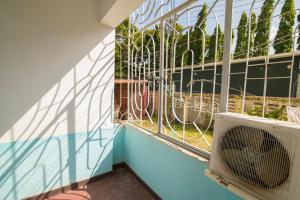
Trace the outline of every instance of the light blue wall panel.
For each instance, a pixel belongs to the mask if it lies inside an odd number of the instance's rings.
[[[134,170],[136,174],[158,194],[163,200],[234,200],[240,199],[233,194],[209,179],[204,175],[204,171],[207,167],[206,164],[179,151],[150,136],[145,134],[129,125],[125,129],[125,159],[130,168]]]
[[[20,141],[0,144],[0,189],[1,199],[15,200],[35,195],[93,177],[108,172],[112,170],[112,165],[125,161],[159,196],[167,200],[183,199],[188,200],[198,199],[211,200],[219,199],[224,200],[235,200],[239,198],[207,178],[203,175],[206,164],[187,155],[130,126],[126,126],[126,128],[105,129],[96,131],[92,133],[73,133],[45,138],[24,141]]]
[[[125,162],[125,151],[124,140],[125,128],[120,128],[118,132],[116,132],[116,134],[114,138],[113,145],[114,146],[113,151],[113,164],[117,164],[120,163]]]
[[[19,199],[35,195],[80,181],[85,180],[91,177],[111,171],[113,162],[113,136],[116,130],[117,129],[104,129],[89,133],[69,133],[69,134],[31,140],[5,143],[0,143],[0,161],[1,165],[0,172],[0,189],[1,199]]]

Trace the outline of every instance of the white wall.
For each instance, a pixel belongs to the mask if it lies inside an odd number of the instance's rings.
[[[140,6],[145,0],[129,0],[131,1],[125,0],[99,0],[99,12],[98,18],[101,23],[108,25],[112,27],[116,27],[119,24],[126,18],[133,12],[133,10]]]
[[[114,29],[98,23],[98,2],[94,0],[28,0],[24,1],[14,0],[1,0],[0,5],[0,136],[0,142],[9,141],[19,139],[25,139],[74,132],[84,132],[94,130],[101,126],[112,127],[112,120],[114,60]]]
[[[113,140],[116,130],[113,126],[114,52],[115,31],[112,23],[100,24],[99,9],[106,1],[95,0],[0,0],[0,7],[0,167],[0,189],[1,199],[15,200],[22,199],[93,177],[112,170],[113,160]],[[115,0],[113,5],[102,11],[103,16],[108,16],[107,13],[114,13],[115,22],[124,20],[123,12],[121,16],[116,12],[115,3],[122,0]],[[131,1],[141,0],[131,0],[126,9],[133,7]],[[126,17],[132,12],[128,9]]]

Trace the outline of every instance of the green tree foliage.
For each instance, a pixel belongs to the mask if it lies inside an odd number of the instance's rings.
[[[271,23],[271,17],[273,9],[274,0],[265,0],[262,7],[261,13],[258,18],[256,34],[254,41],[254,50],[253,55],[256,56],[263,56],[268,54],[269,35]]]
[[[246,57],[247,47],[248,49],[248,20],[246,12],[243,12],[238,26],[238,30],[236,48],[235,47],[234,57],[235,59],[244,58]]]
[[[186,32],[180,32],[177,37],[176,49],[175,65],[176,67],[180,67],[181,65],[182,56],[184,52],[187,48],[188,37]],[[188,61],[188,59],[186,55],[184,58],[183,65],[187,65]]]
[[[148,60],[148,52],[146,46],[150,49],[150,59],[151,63],[150,67],[154,67],[154,54],[155,58],[156,67],[158,67],[159,61],[159,52],[157,52],[158,48],[159,50],[160,40],[159,26],[157,26],[153,29],[145,30],[143,33],[138,31],[138,28],[132,24],[130,24],[131,28],[130,27],[131,33],[131,40],[133,39],[136,46],[141,47],[143,43],[144,56],[142,60],[141,53],[140,51],[138,55],[137,54],[137,58],[136,62],[139,63],[143,60],[145,61]],[[115,56],[115,78],[127,78],[128,68],[127,62],[128,56],[128,39],[129,19],[127,19],[120,24],[120,25],[116,27],[116,33]],[[154,40],[154,44],[151,38],[152,36]],[[133,36],[134,31],[134,38]],[[156,54],[153,53],[156,52]]]
[[[285,111],[286,111],[286,106],[281,106],[279,109],[265,113],[264,117],[267,118],[275,119],[280,120],[287,121],[288,119],[288,118]],[[252,110],[246,113],[249,115],[262,117],[262,113],[263,113],[262,107],[257,107]]]
[[[298,27],[298,31],[299,37],[298,35],[297,43],[298,45],[297,50],[300,50],[300,24]],[[300,23],[300,12],[297,17],[297,22]]]
[[[209,44],[209,37],[207,33],[206,34],[206,29],[207,21],[206,23],[208,8],[206,4],[204,4],[201,10],[198,15],[196,25],[195,23],[195,27],[191,34],[191,40],[190,38],[191,43],[190,47],[191,49],[194,53],[194,63],[197,64],[198,64],[203,61],[203,57],[205,60],[205,55],[203,55],[203,50],[205,51],[207,48]],[[189,58],[188,59],[190,65],[191,59],[191,54],[189,54]],[[205,44],[203,45],[204,40],[205,40]]]
[[[256,14],[257,13],[253,12],[251,14],[251,23],[250,38],[250,43],[249,47],[250,51],[250,57],[254,56],[253,55],[254,40],[256,32],[257,25],[256,18]],[[249,32],[249,31],[250,30],[246,31]]]
[[[155,27],[152,34],[149,35],[152,35],[154,42],[154,46],[152,46],[152,58],[151,58],[154,62],[154,55],[155,57],[155,63],[156,71],[158,71],[159,63],[160,60],[159,59],[160,40],[160,27],[159,25],[155,25]],[[151,65],[153,68],[154,66],[153,64],[153,66]]]
[[[155,27],[153,31],[154,31],[153,34],[153,38],[155,42],[155,48],[158,52],[160,45],[160,27],[159,25],[155,25]]]
[[[116,34],[115,53],[115,77],[118,78],[126,78],[128,69],[127,62],[125,62],[127,58],[127,54],[128,50],[126,44],[127,46],[128,40],[128,35],[129,19],[125,19],[121,24],[116,27]]]
[[[295,9],[295,4],[294,0],[286,0],[283,6],[281,11],[280,18],[281,18],[278,30],[273,44],[275,51],[276,54],[280,53],[289,52],[292,50],[293,42],[293,33],[295,17],[296,14]]]
[[[247,56],[248,42],[249,38],[248,33],[249,35],[249,21],[246,12],[243,12],[243,13],[240,20],[238,28],[238,34],[237,43],[234,55],[234,58],[238,59],[239,58],[244,58]],[[251,57],[253,53],[254,39],[256,31],[257,26],[256,21],[256,16],[255,12],[252,12],[251,15],[251,22],[250,33],[249,56]]]
[[[127,73],[127,69],[125,73],[125,69],[123,72],[122,68],[123,70],[123,66],[120,66],[125,63],[121,63],[121,61],[122,59],[123,61],[121,52],[121,48],[120,46],[116,44],[115,47],[115,77],[117,78],[121,78],[121,76],[122,76],[126,73]]]
[[[215,60],[215,52],[217,53],[216,58],[217,61],[222,60],[223,56],[223,45],[224,35],[219,24],[217,25],[219,26],[215,27],[213,35],[210,37],[210,41],[208,49],[208,54],[207,52],[206,60],[209,62],[211,62]],[[218,33],[218,40],[217,37],[217,31]],[[217,50],[215,47],[217,46]],[[216,44],[217,41],[217,45]]]
[[[128,17],[127,19],[123,21],[120,25],[117,26],[115,30],[116,34],[115,51],[115,77],[118,78],[127,78],[128,68],[127,62],[128,60],[128,41],[129,23],[130,23]],[[130,24],[130,29],[131,35],[132,37],[133,32],[135,33],[134,40],[136,41],[134,41],[137,46],[140,46],[142,42],[141,32],[138,32],[138,28],[132,24]],[[144,42],[145,43],[146,43],[148,38],[146,36]]]
[[[170,18],[169,23],[172,27],[172,29],[170,26],[168,33],[166,33],[166,37],[165,41],[166,41],[168,45],[166,48],[168,48],[168,54],[169,52],[168,59],[168,68],[175,67],[178,67],[176,60],[175,61],[175,66],[174,65],[174,53],[175,43],[177,40],[177,44],[180,36],[179,32],[181,32],[183,28],[182,25],[178,24],[177,22]],[[177,50],[179,49],[177,45],[176,51]],[[179,59],[176,57],[175,57],[175,59]],[[169,38],[168,36],[169,34]],[[176,53],[177,55],[177,52]]]

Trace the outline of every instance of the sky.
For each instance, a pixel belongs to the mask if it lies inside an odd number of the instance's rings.
[[[168,5],[160,6],[169,0],[146,0],[143,7],[142,5],[132,16],[136,17],[138,13],[143,13],[143,10],[146,11],[144,16],[139,15],[138,21],[144,23],[136,24],[139,28],[143,27],[148,24],[155,19],[166,13],[170,10],[170,7],[176,7],[181,4],[187,0],[170,0]],[[234,0],[233,9],[233,16],[232,27],[234,32],[235,30],[235,35],[237,35],[236,28],[238,27],[239,21],[243,11],[246,11],[248,15],[252,2],[252,0]],[[199,6],[185,13],[179,18],[179,23],[185,26],[189,24],[192,25],[197,21],[197,16],[202,7]],[[275,16],[272,20],[271,27],[271,40],[273,40],[276,34],[280,20],[279,15],[285,0],[280,0],[273,14]],[[225,4],[226,0],[218,0],[218,2],[213,9],[218,17],[218,22],[224,31],[225,9]],[[208,34],[212,34],[216,25],[216,20],[212,12],[207,19],[207,30]],[[256,13],[257,17],[259,16],[261,9],[264,0],[256,0],[253,11]],[[206,2],[209,7],[216,1],[214,0],[198,0],[194,5],[202,5]],[[300,8],[300,0],[295,0],[295,5],[297,16]],[[147,9],[149,4],[149,8],[153,7],[154,3],[154,12],[150,12],[151,9]],[[160,7],[161,9],[157,12]],[[155,17],[156,11],[157,15]],[[273,0],[276,2],[277,0]]]
[[[147,11],[147,6],[150,1],[150,7],[152,7],[152,2],[156,1],[155,2],[154,12],[152,14],[145,23],[138,24],[139,27],[142,27],[160,16],[160,14],[164,14],[168,12],[171,6],[170,4],[163,6],[155,17],[156,12],[162,3],[168,2],[168,0],[146,0],[145,5],[140,7],[138,12],[141,13],[146,10]],[[233,11],[233,28],[238,27],[239,20],[243,11],[249,13],[250,7],[252,3],[252,0],[234,0]],[[226,0],[218,0],[218,3],[215,5],[214,10],[218,17],[219,22],[223,28],[225,13],[225,4]],[[189,19],[190,24],[195,23],[197,19],[197,15],[201,8],[200,6],[199,8],[191,10],[189,13]],[[212,32],[214,28],[215,24],[215,20],[213,15],[211,14],[208,18],[207,26],[208,32]],[[258,15],[259,15],[264,0],[256,0],[253,11]],[[274,12],[274,16],[280,14],[281,9],[283,4],[284,4],[284,0],[280,0],[278,5]],[[210,7],[216,0],[202,0],[204,1],[199,0],[194,5],[203,5],[205,1]],[[173,1],[173,7],[176,7],[181,4],[187,0],[170,0],[170,2]],[[186,15],[181,17],[180,22],[183,24],[187,24],[187,12]],[[278,25],[279,21],[279,17],[275,17],[272,22],[274,26]],[[300,9],[300,0],[295,0],[295,8]],[[142,17],[140,17],[140,21],[143,21]],[[149,8],[148,13],[151,13]],[[136,16],[137,11],[134,15]],[[297,13],[299,13],[298,9]],[[278,0],[273,0],[276,1]]]

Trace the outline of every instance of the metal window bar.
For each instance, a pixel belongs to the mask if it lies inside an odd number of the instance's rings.
[[[299,98],[295,98],[295,88],[297,84],[294,80],[294,66],[300,56],[296,49],[296,41],[299,36],[298,25],[295,26],[293,37],[293,51],[289,54],[271,56],[270,52],[274,41],[269,40],[269,44],[261,44],[261,48],[267,45],[268,51],[267,56],[254,58],[250,56],[252,50],[250,46],[251,39],[251,13],[257,9],[256,4],[263,1],[254,0],[244,5],[234,5],[234,3],[243,2],[239,0],[214,0],[207,3],[208,12],[205,19],[214,19],[216,27],[220,25],[220,16],[225,16],[224,27],[225,31],[224,35],[223,59],[218,58],[218,46],[223,44],[218,44],[219,29],[216,28],[214,52],[214,56],[212,60],[207,59],[206,30],[201,29],[202,22],[196,27],[192,19],[192,15],[203,7],[203,2],[192,0],[187,1],[174,8],[175,3],[173,0],[161,1],[148,0],[143,7],[132,14],[129,25],[127,42],[126,47],[128,52],[127,59],[122,58],[128,66],[127,75],[127,116],[129,120],[165,138],[171,138],[186,147],[196,150],[205,155],[209,155],[211,139],[210,135],[213,123],[214,113],[225,111],[248,113],[249,109],[246,105],[252,101],[253,107],[261,105],[263,118],[270,109],[267,107],[279,105],[294,106],[300,106]],[[233,43],[231,42],[233,30],[238,29],[232,26],[232,16],[238,12],[234,9],[244,7],[248,14],[248,27],[247,50],[239,55],[246,55],[244,59],[235,60],[232,56]],[[268,96],[269,81],[285,80],[289,81],[288,94],[283,103],[277,103],[276,97]],[[270,69],[278,65],[290,65],[289,74],[269,75]],[[259,95],[251,90],[251,81],[263,81],[262,95]],[[202,43],[200,62],[195,60],[198,55],[193,48],[196,42]],[[251,73],[255,67],[264,67],[264,75],[255,77]],[[244,77],[243,83],[240,88],[231,85],[231,81],[235,81],[235,77]],[[231,71],[230,67],[239,64],[246,64],[243,71]],[[202,36],[196,39],[191,36],[196,29]],[[206,126],[199,125],[199,119],[203,120],[206,116],[207,120]],[[225,9],[225,15],[218,14],[221,7]],[[271,19],[281,16],[272,12]],[[281,0],[277,0],[274,7],[282,4]],[[186,41],[182,42],[180,38],[187,34]],[[198,136],[190,133],[189,128],[196,132]],[[178,24],[183,25],[181,29],[176,28]],[[204,148],[196,142],[206,144]],[[152,128],[146,127],[146,123],[151,124]],[[179,67],[176,60],[180,60]],[[250,9],[244,6],[251,5]],[[185,19],[187,24],[182,24]],[[191,62],[187,63],[187,57]],[[202,76],[206,74],[207,78]]]

